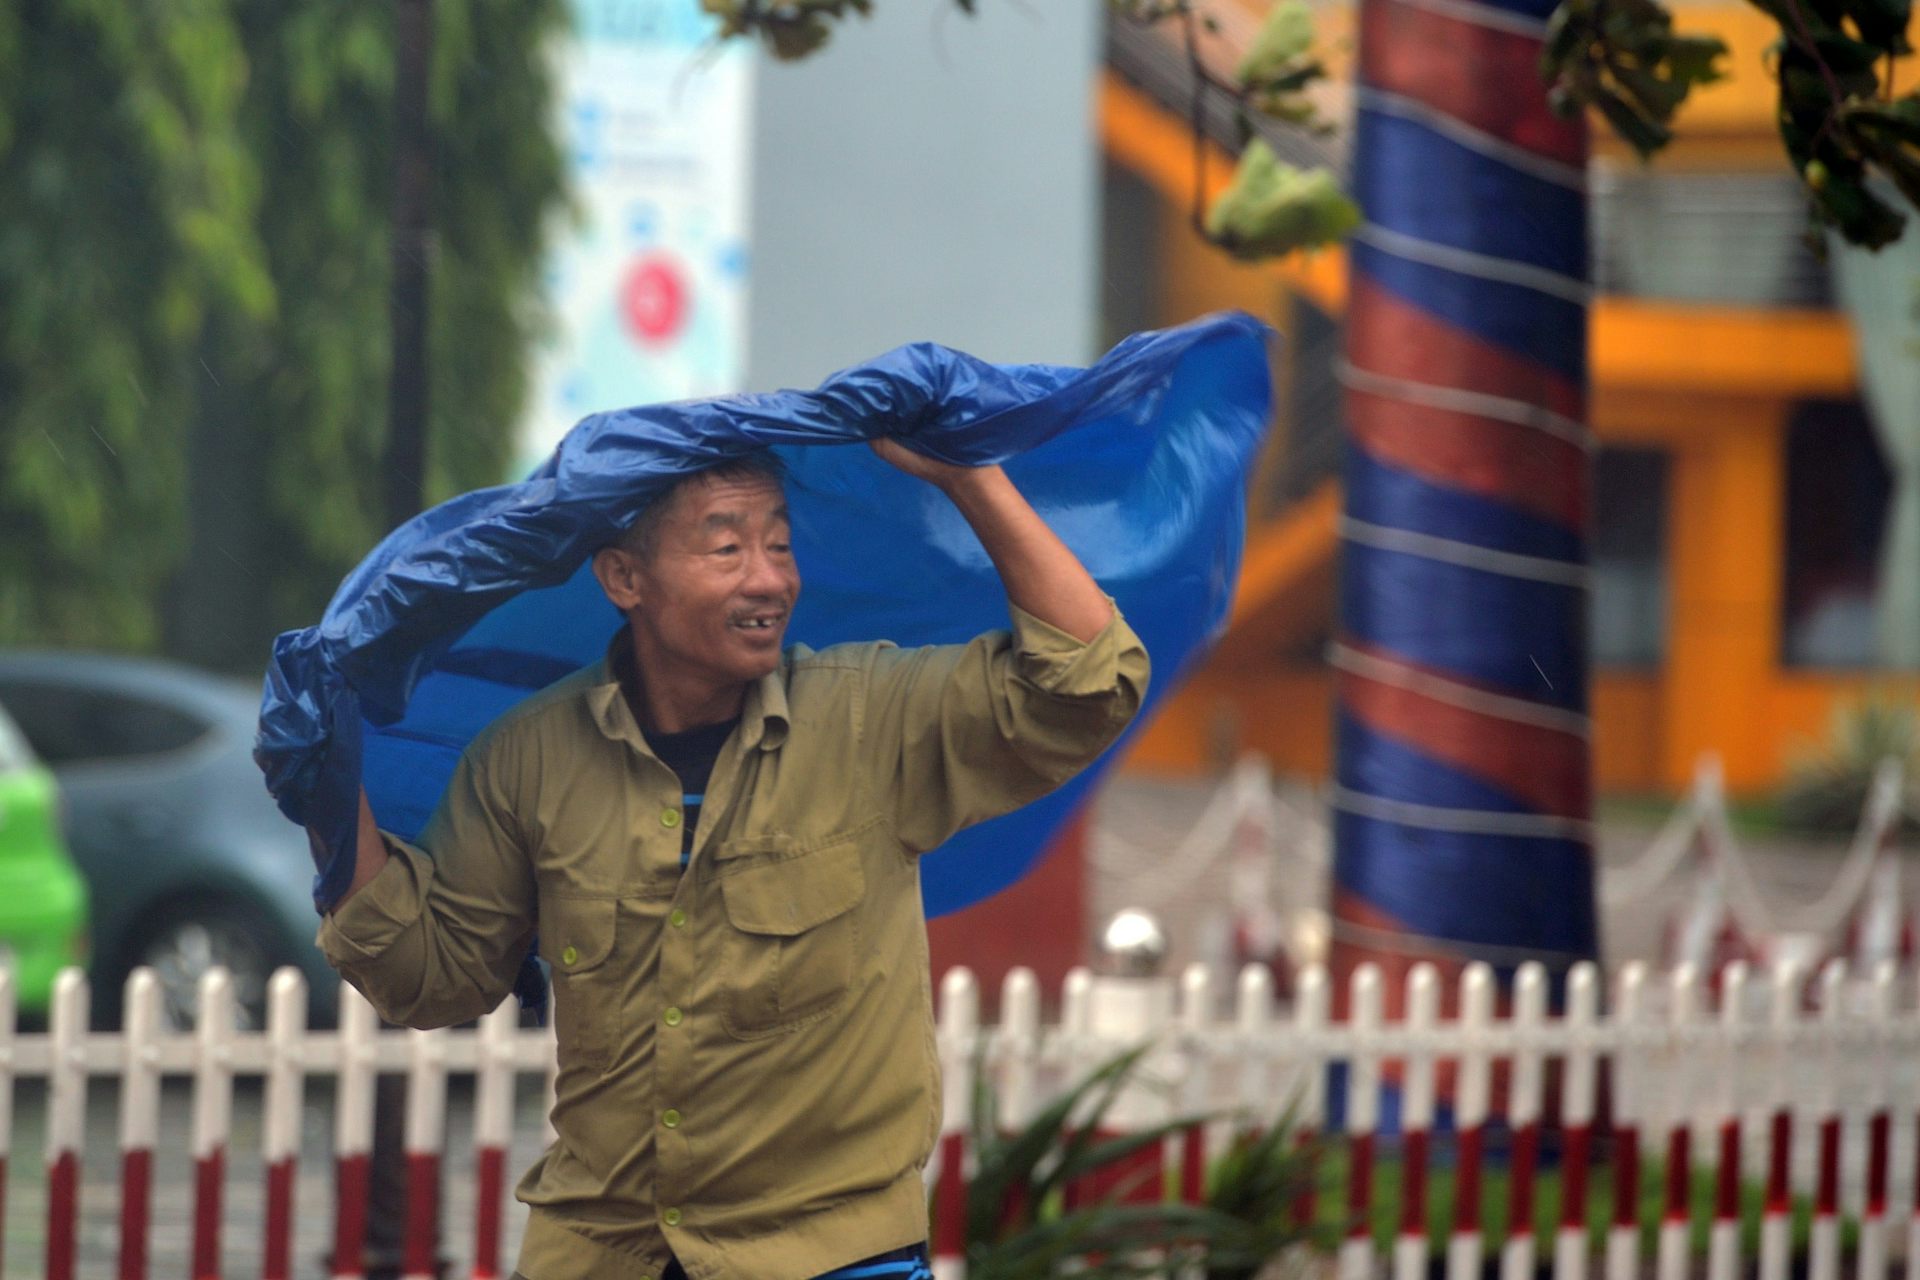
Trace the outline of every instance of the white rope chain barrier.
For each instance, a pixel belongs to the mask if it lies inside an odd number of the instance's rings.
[[[1920,819],[1920,805],[1908,799],[1901,762],[1889,759],[1879,766],[1846,856],[1826,891],[1813,903],[1799,908],[1771,903],[1732,831],[1717,762],[1704,762],[1690,794],[1668,817],[1647,847],[1628,864],[1602,874],[1598,891],[1604,908],[1619,910],[1652,899],[1683,872],[1698,852],[1702,874],[1719,885],[1722,899],[1742,934],[1758,939],[1793,933],[1834,937],[1846,925],[1868,894],[1904,813]],[[1263,759],[1249,755],[1216,787],[1204,810],[1171,854],[1163,858],[1110,829],[1103,829],[1089,854],[1098,872],[1129,881],[1143,900],[1153,902],[1209,873],[1236,845],[1234,833],[1242,821],[1257,821],[1272,852],[1299,861],[1302,870],[1325,873],[1326,858],[1312,856],[1307,843],[1282,840],[1282,810],[1295,808],[1275,790]],[[1322,793],[1327,807],[1428,827],[1522,834],[1505,826],[1529,815],[1487,814],[1437,810],[1349,791],[1333,783]],[[1338,922],[1335,931],[1377,946],[1383,938],[1359,938],[1362,927]],[[1579,835],[1565,820],[1551,819],[1557,835]],[[1324,821],[1316,815],[1297,815],[1307,822]]]

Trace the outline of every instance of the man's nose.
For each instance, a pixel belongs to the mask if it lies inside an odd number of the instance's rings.
[[[765,549],[758,549],[750,554],[745,587],[749,594],[762,595],[782,595],[788,589],[789,575],[785,565],[780,559]]]

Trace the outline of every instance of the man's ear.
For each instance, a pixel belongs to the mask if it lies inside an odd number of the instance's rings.
[[[592,561],[593,571],[604,593],[613,605],[624,614],[639,606],[641,602],[639,565],[634,553],[618,547],[605,547],[596,552]]]

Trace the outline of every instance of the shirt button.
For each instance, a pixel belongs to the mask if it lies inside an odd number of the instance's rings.
[[[662,1122],[668,1129],[675,1129],[680,1125],[681,1115],[676,1109],[667,1109],[662,1116]]]
[[[670,829],[678,826],[681,820],[681,814],[678,809],[668,808],[662,811],[660,818],[662,825]]]
[[[578,953],[575,947],[571,946],[566,946],[561,953],[561,959],[564,964],[570,966],[576,963],[578,959]]]
[[[669,922],[672,927],[679,928],[684,927],[687,921],[687,916],[684,910],[676,908],[670,912]]]
[[[683,1019],[683,1012],[677,1007],[668,1007],[665,1011],[663,1021],[670,1027],[677,1027]]]
[[[664,1223],[670,1227],[679,1225],[682,1219],[681,1212],[676,1208],[667,1208],[662,1215]]]

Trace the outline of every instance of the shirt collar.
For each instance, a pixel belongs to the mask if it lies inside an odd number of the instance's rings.
[[[638,680],[633,668],[630,629],[624,625],[613,635],[602,659],[590,670],[588,696],[589,711],[601,732],[611,740],[625,742],[641,750],[649,750],[629,703],[623,681]],[[740,732],[743,745],[765,751],[777,749],[785,743],[790,724],[783,668],[779,668],[749,685],[742,708]]]

